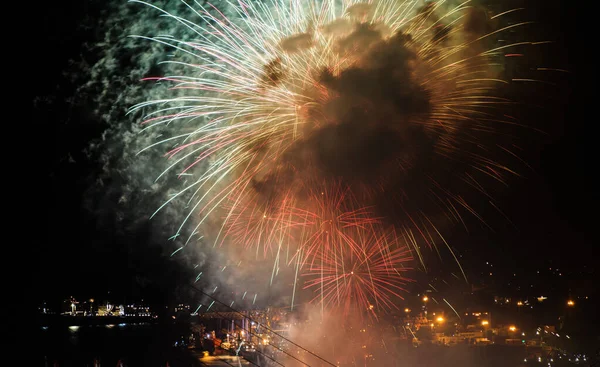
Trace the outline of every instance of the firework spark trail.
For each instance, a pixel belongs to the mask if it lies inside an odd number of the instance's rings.
[[[278,243],[285,242],[292,240],[292,232],[295,227],[304,225],[304,223],[295,221],[293,216],[289,214],[288,203],[291,199],[272,202],[262,203],[259,196],[255,193],[250,193],[249,197],[244,198],[242,202],[234,202],[225,206],[223,206],[228,215],[224,220],[224,233],[220,242],[222,246],[229,239],[234,246],[255,247],[257,257],[262,247],[262,255],[266,257],[271,254]]]
[[[312,278],[304,287],[317,290],[321,304],[341,304],[355,298],[360,303],[390,309],[403,288],[405,268],[400,266],[411,259],[407,246],[426,269],[422,244],[439,252],[437,243],[443,243],[459,266],[458,259],[442,235],[439,221],[464,224],[464,212],[484,221],[451,180],[490,197],[474,172],[504,184],[506,175],[516,172],[495,160],[481,134],[494,134],[499,126],[516,124],[496,111],[513,102],[493,92],[506,81],[498,77],[496,58],[512,47],[533,44],[525,41],[493,47],[493,36],[527,24],[523,22],[484,32],[470,1],[453,6],[442,0],[421,6],[415,1],[382,0],[377,2],[318,0],[239,1],[228,3],[229,17],[216,6],[184,3],[196,21],[189,20],[142,1],[132,0],[150,7],[182,26],[192,36],[182,40],[169,36],[141,37],[172,48],[176,54],[167,63],[180,69],[182,74],[146,79],[171,84],[176,97],[143,102],[130,110],[143,113],[144,132],[159,131],[162,138],[145,149],[164,149],[168,164],[157,180],[173,175],[183,179],[181,189],[156,210],[183,198],[189,209],[173,238],[189,233],[184,246],[199,233],[216,246],[246,249],[273,261],[271,283],[282,265],[294,268],[294,296],[300,274]],[[356,268],[355,275],[348,277],[348,269]]]

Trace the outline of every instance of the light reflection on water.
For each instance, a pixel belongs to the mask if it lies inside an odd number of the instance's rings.
[[[100,328],[103,327],[109,329],[114,328],[116,325],[120,328],[127,328],[143,326],[149,326],[153,324],[149,323],[143,322],[141,323],[121,323],[117,324],[95,325],[87,325],[83,327],[83,330],[88,329]],[[68,329],[70,333],[78,333],[83,326],[78,325],[69,325]],[[41,326],[41,330],[46,331],[51,330],[51,326]],[[57,328],[60,328],[60,326],[52,326],[52,330],[56,331]]]
[[[173,341],[182,333],[177,325],[166,325],[146,322],[140,323],[121,323],[102,325],[76,325],[52,324],[40,326],[36,340],[39,350],[41,361],[47,360],[50,366],[54,360],[58,361],[60,367],[79,367],[93,364],[94,359],[100,360],[103,365],[116,365],[118,360],[126,361],[128,365],[136,367],[141,366],[164,365],[167,358],[171,358]]]

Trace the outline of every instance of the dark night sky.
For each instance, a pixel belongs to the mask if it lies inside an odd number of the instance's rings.
[[[43,184],[39,188],[42,228],[32,230],[41,232],[29,245],[38,258],[35,274],[35,283],[44,297],[73,293],[99,297],[108,290],[132,297],[154,295],[159,299],[168,297],[167,291],[187,276],[177,265],[165,257],[159,241],[153,241],[151,228],[142,228],[139,232],[116,235],[115,221],[97,218],[86,195],[101,169],[95,157],[89,157],[83,152],[92,140],[99,139],[106,126],[85,104],[71,102],[75,88],[85,77],[64,73],[82,60],[92,64],[97,55],[83,47],[102,36],[94,26],[101,15],[102,1],[76,1],[69,5],[44,2],[38,10],[36,22],[40,27],[36,42],[37,54],[46,56],[36,72],[39,77],[33,85],[33,119],[43,138],[41,160]],[[598,198],[593,179],[597,167],[588,148],[593,144],[590,124],[595,118],[592,86],[591,49],[596,45],[584,44],[586,22],[575,17],[582,9],[569,2],[526,1],[531,14],[539,20],[548,39],[557,39],[552,65],[570,70],[570,74],[562,78],[565,87],[543,96],[552,104],[553,110],[534,114],[534,125],[541,126],[550,133],[530,145],[540,147],[526,154],[525,158],[534,170],[526,174],[525,178],[512,182],[509,190],[503,193],[501,202],[505,212],[518,229],[501,220],[495,226],[495,233],[475,229],[470,237],[460,233],[450,240],[465,244],[465,267],[475,274],[488,257],[507,270],[551,263],[557,266],[575,268],[585,264],[594,266],[599,257],[592,247],[595,237],[593,230]]]

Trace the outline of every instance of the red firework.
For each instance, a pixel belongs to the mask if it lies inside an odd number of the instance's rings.
[[[220,242],[222,245],[226,240],[232,245],[255,249],[257,255],[262,254],[267,257],[274,251],[274,247],[284,245],[289,246],[294,244],[293,231],[295,227],[303,226],[303,222],[297,222],[295,217],[291,215],[289,207],[293,199],[286,195],[281,199],[261,200],[260,195],[252,191],[241,198],[224,206],[226,215],[224,219],[223,231]]]
[[[368,230],[359,230],[355,227],[345,232],[345,236],[352,239],[354,245],[350,251],[337,250],[333,248],[318,252],[302,274],[308,279],[304,284],[304,289],[313,289],[316,294],[311,302],[321,302],[324,307],[342,307],[344,314],[355,308],[371,311],[382,309],[388,310],[398,308],[395,301],[399,299],[403,299],[402,294],[406,291],[405,286],[410,280],[402,274],[410,270],[405,264],[413,259],[409,249],[399,243],[394,231]]]
[[[375,229],[375,225],[379,224],[379,218],[374,217],[369,207],[360,207],[348,187],[337,183],[335,184],[323,185],[321,190],[310,190],[307,199],[302,208],[296,207],[289,207],[289,218],[294,218],[293,222],[299,230],[296,236],[298,240],[297,256],[292,259],[296,261],[300,261],[301,267],[312,266],[321,252],[334,252],[343,253],[347,251],[360,251],[360,246],[353,237],[348,235],[351,231],[362,231],[366,233]]]

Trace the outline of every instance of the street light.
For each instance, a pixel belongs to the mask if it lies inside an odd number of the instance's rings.
[[[513,325],[512,324],[509,328],[509,330],[513,332],[516,331],[517,328]]]
[[[427,295],[424,295],[422,299],[424,303],[422,307],[422,309],[426,317],[427,317],[427,312],[428,314],[427,307],[427,302],[429,299]]]
[[[442,323],[445,321],[443,317],[441,316],[439,316],[436,320],[437,322]]]
[[[481,322],[482,326],[486,326],[490,324],[489,323],[487,320],[484,320]]]
[[[409,308],[405,308],[404,311],[405,313],[409,313],[411,310]]]
[[[575,304],[573,300],[569,300],[568,299],[567,304],[569,307],[573,307]]]

